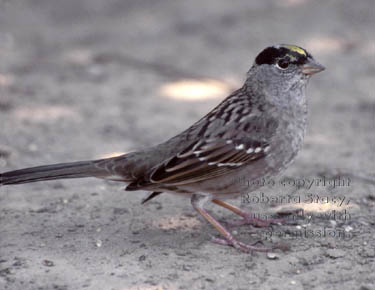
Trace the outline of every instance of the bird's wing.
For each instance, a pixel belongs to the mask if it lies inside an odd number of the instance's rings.
[[[253,140],[246,138],[232,140],[200,140],[193,143],[183,150],[165,162],[154,167],[148,176],[144,179],[136,181],[128,186],[127,190],[133,190],[152,185],[160,184],[169,186],[173,186],[192,183],[221,176],[226,174],[233,170],[246,165],[253,161],[264,157],[267,153],[270,147],[268,143]]]

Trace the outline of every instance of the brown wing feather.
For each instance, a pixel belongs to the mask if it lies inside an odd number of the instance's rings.
[[[146,184],[138,183],[140,186],[148,184],[162,184],[171,185],[186,184],[224,175],[230,171],[245,165],[250,162],[264,157],[268,149],[268,144],[264,142],[259,142],[247,139],[237,140],[227,141],[229,140],[199,142],[181,154],[178,154],[166,162],[156,167],[150,175],[149,180]]]

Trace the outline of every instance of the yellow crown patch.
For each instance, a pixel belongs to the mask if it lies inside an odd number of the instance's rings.
[[[283,46],[291,50],[292,51],[296,52],[302,55],[307,56],[306,51],[303,49],[294,45],[285,45]]]

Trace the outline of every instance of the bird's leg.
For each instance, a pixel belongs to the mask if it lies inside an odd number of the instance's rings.
[[[212,199],[212,202],[231,211],[236,214],[242,217],[243,219],[231,222],[228,223],[229,226],[239,226],[249,224],[253,225],[257,227],[268,227],[273,224],[276,224],[285,222],[285,220],[283,219],[262,219],[254,217],[251,213],[244,211],[241,209],[237,207],[218,199]]]
[[[195,210],[200,214],[212,225],[216,228],[225,239],[215,238],[213,241],[220,244],[229,245],[235,247],[235,248],[245,252],[254,251],[266,252],[272,250],[272,248],[267,248],[257,247],[253,245],[249,245],[236,240],[234,236],[225,228],[209,213],[203,207],[204,204],[211,199],[209,196],[205,196],[196,194],[193,194],[191,200],[192,205]]]

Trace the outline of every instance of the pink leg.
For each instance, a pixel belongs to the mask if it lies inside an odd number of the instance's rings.
[[[256,218],[250,213],[244,211],[237,207],[223,201],[215,199],[212,199],[212,202],[229,210],[242,217],[243,219],[228,223],[230,227],[231,226],[239,226],[249,224],[253,225],[257,227],[268,227],[273,224],[279,224],[285,222],[285,220],[283,219],[264,219]]]
[[[193,194],[191,200],[192,205],[194,209],[198,212],[210,223],[217,229],[224,238],[225,239],[214,238],[214,242],[225,245],[230,245],[237,249],[245,252],[254,251],[266,252],[274,249],[273,248],[269,248],[257,247],[253,245],[249,245],[236,240],[234,236],[226,229],[210,214],[203,208],[204,203],[210,200],[210,197],[206,196],[199,195]]]

